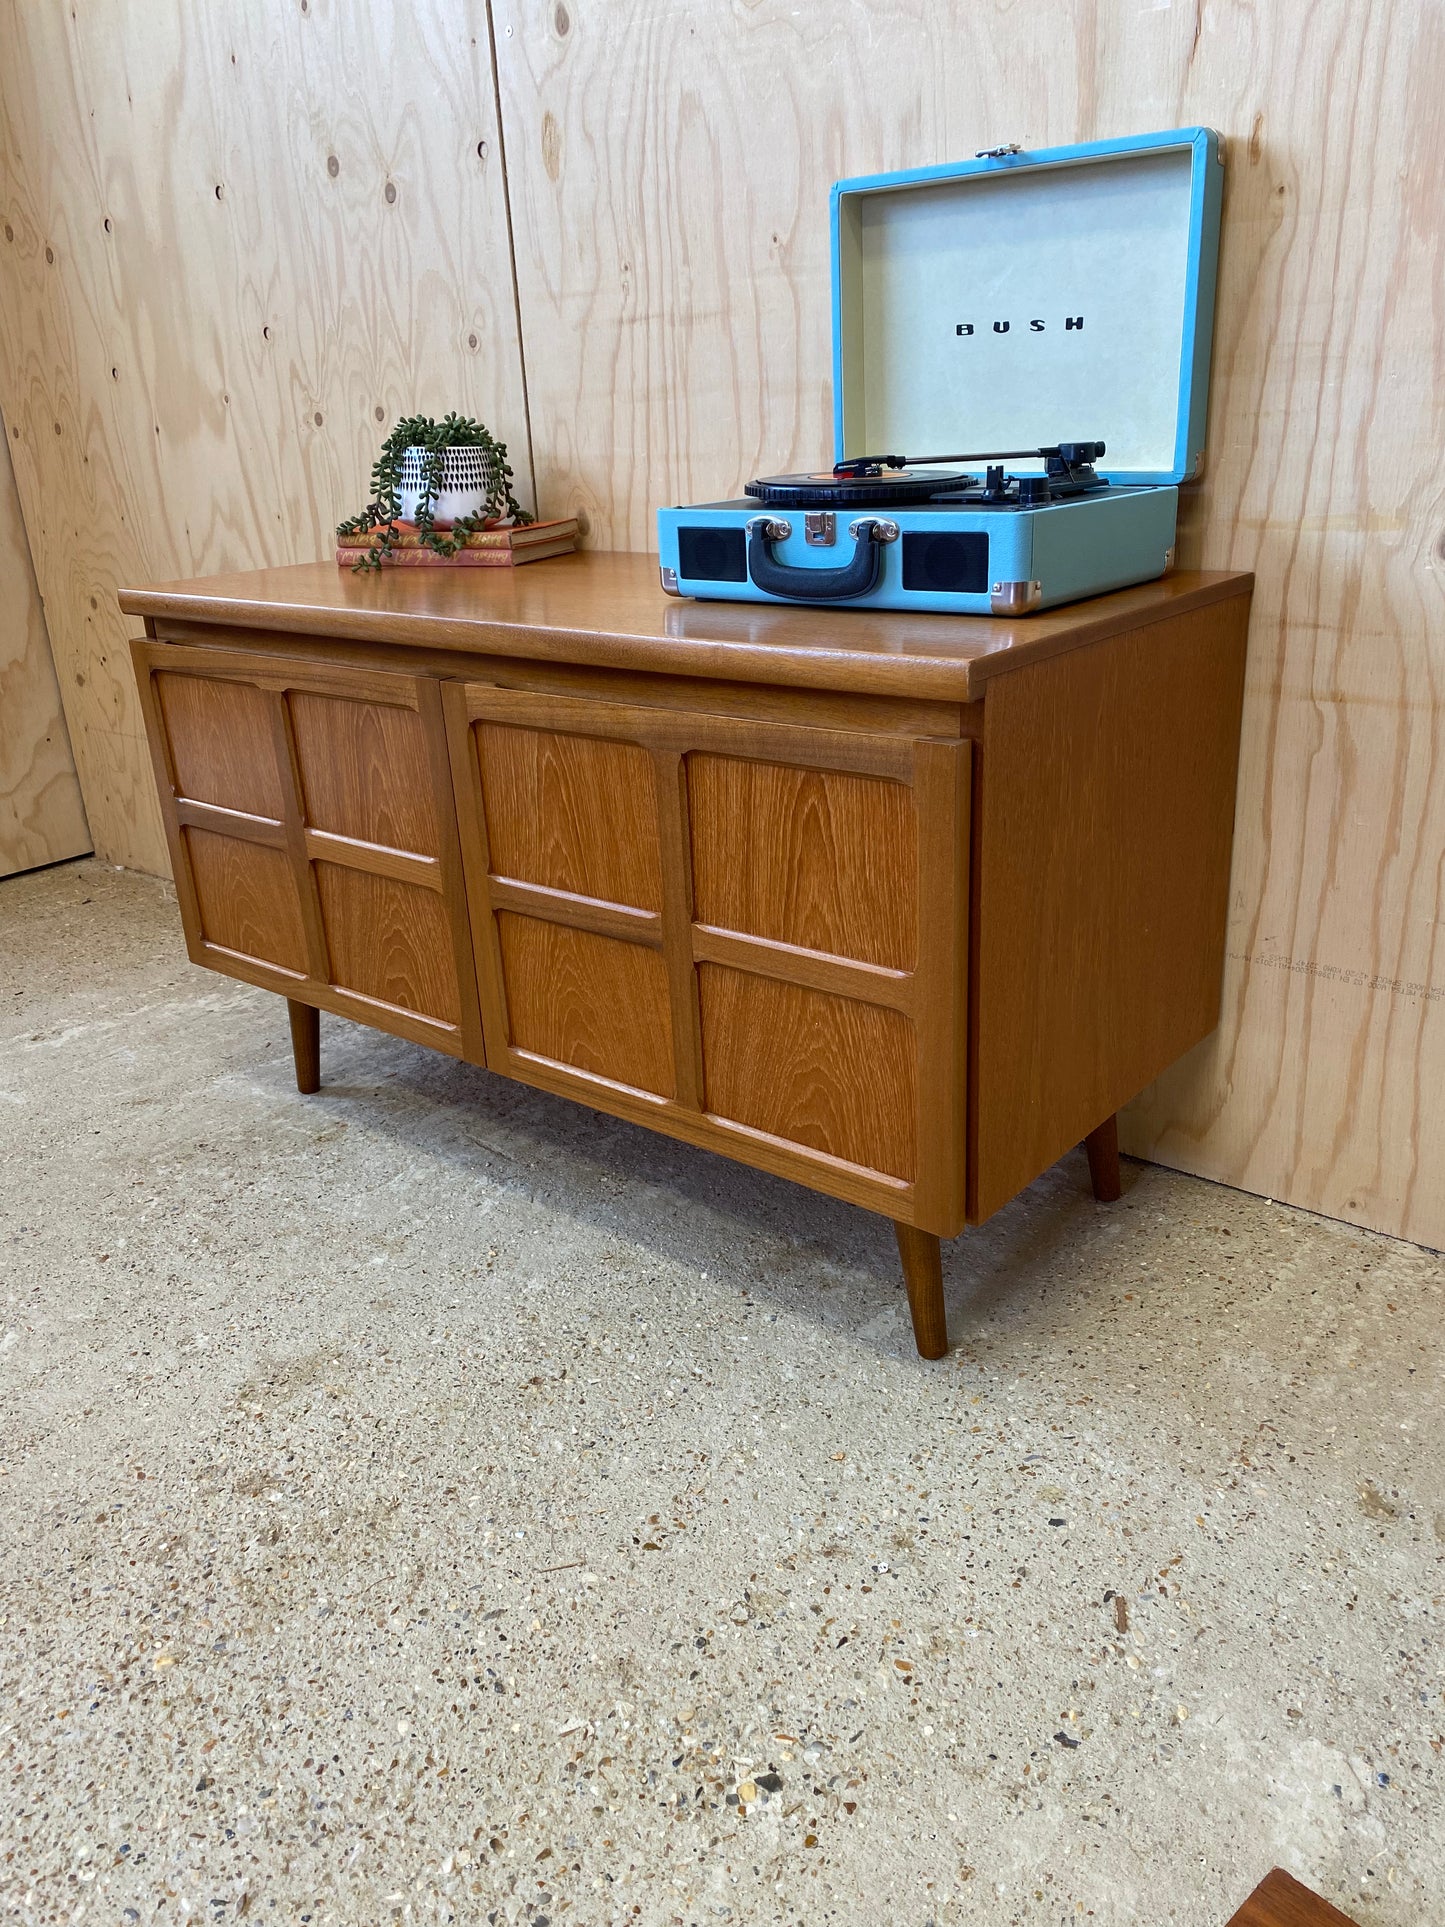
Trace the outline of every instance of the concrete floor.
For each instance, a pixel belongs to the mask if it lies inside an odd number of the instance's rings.
[[[168,887],[86,862],[0,884],[0,1608],[1,1918],[24,1921],[763,1923],[1222,1922],[1272,1863],[1289,1867],[1368,1926],[1445,1921],[1445,1445],[1441,1258],[1156,1168],[1128,1166],[1123,1203],[1096,1207],[1078,1154],[945,1257],[953,1353],[939,1366],[915,1359],[888,1227],[854,1210],[326,1017],[321,1095],[295,1094],[280,1002],[187,964]]]

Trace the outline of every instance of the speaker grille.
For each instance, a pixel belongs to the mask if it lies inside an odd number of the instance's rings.
[[[685,580],[743,582],[747,580],[746,537],[741,528],[684,526],[678,529],[680,574]]]
[[[986,533],[964,532],[906,533],[902,536],[902,576],[904,589],[960,594],[985,592],[988,586],[988,537]]]

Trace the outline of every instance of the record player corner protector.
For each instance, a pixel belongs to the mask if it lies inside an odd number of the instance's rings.
[[[659,569],[661,585],[663,592],[672,596],[680,596],[681,592],[679,588],[677,571],[669,566],[660,564]]]
[[[1034,580],[995,581],[991,584],[990,597],[991,613],[1001,616],[1016,616],[1033,612],[1042,600],[1043,589],[1042,581]]]

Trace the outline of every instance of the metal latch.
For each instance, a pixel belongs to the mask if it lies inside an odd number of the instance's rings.
[[[1016,142],[1011,142],[1006,144],[987,149],[976,151],[975,158],[1003,159],[1023,152],[1020,144]]]
[[[830,510],[805,512],[805,543],[810,546],[833,546],[836,542],[836,513]]]

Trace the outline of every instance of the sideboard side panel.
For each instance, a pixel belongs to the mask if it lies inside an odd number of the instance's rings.
[[[1243,595],[1097,643],[996,680],[985,701],[976,910],[976,994],[968,1216],[977,1223],[1004,1204],[1212,1030],[1219,1016],[1249,600]]]

